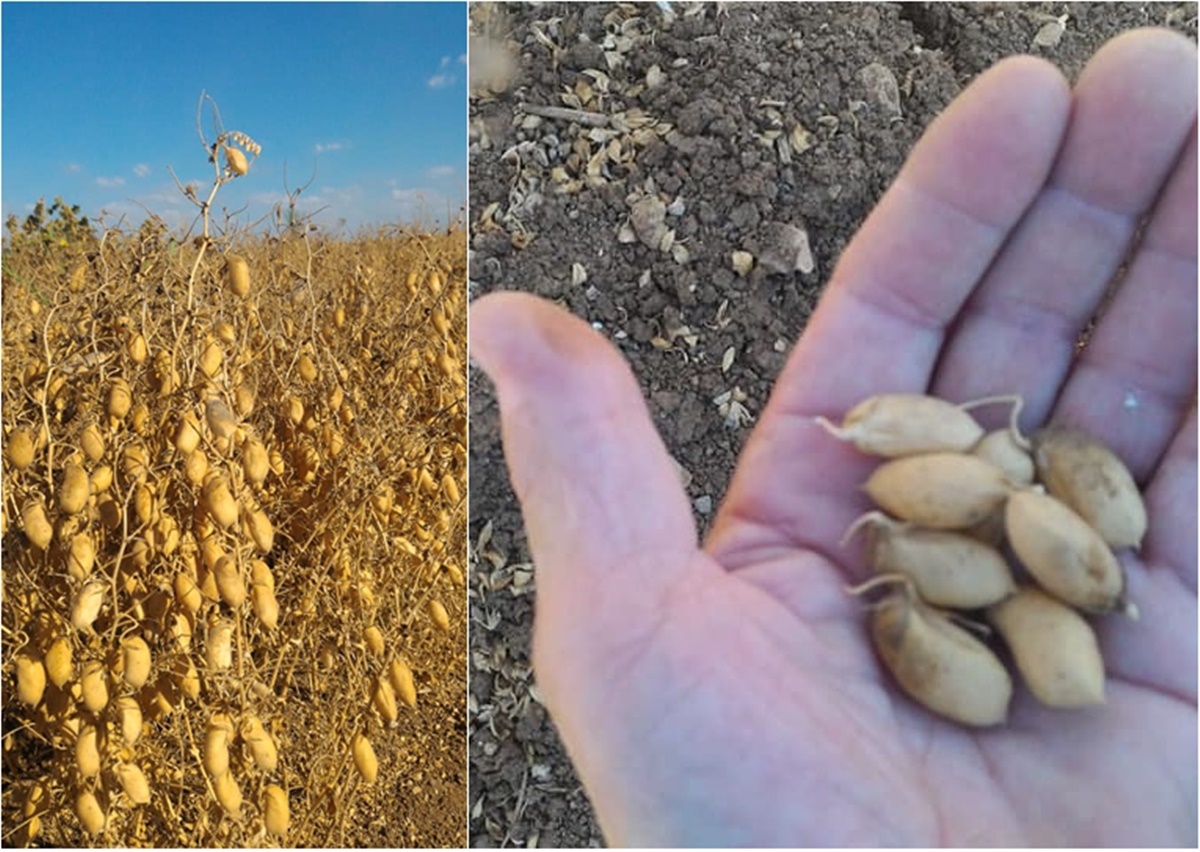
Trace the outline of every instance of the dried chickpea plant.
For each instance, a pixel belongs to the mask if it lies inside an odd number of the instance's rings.
[[[201,137],[215,174],[207,197],[180,186],[199,209],[199,234],[172,235],[154,216],[133,232],[103,223],[63,245],[11,236],[4,248],[3,333],[3,838],[6,845],[107,846],[462,846],[465,791],[465,232],[457,226],[433,234],[387,227],[348,238],[327,237],[311,225],[269,235],[210,216],[221,185],[252,177],[260,146],[244,133],[224,131],[214,106],[215,142]]]
[[[1026,438],[1018,429],[1020,397],[996,397],[959,405],[919,394],[891,393],[872,397],[851,408],[840,426],[820,417],[815,420],[831,435],[885,461],[868,477],[863,490],[883,511],[870,511],[852,524],[845,538],[866,529],[866,558],[876,576],[848,591],[859,596],[883,588],[886,593],[870,604],[870,637],[881,661],[903,692],[934,713],[967,726],[998,726],[1007,720],[1013,682],[990,639],[995,631],[1029,691],[1045,706],[1082,707],[1104,703],[1104,665],[1092,625],[1084,616],[1120,612],[1136,620],[1138,609],[1125,595],[1125,576],[1113,549],[1139,547],[1146,531],[1146,509],[1133,477],[1115,453],[1087,434],[1051,425]],[[986,434],[968,412],[970,408],[1000,402],[1013,404],[1009,429]]]

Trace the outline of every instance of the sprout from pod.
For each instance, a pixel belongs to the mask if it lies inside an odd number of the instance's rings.
[[[1131,617],[1136,617],[1136,608],[1124,598],[1124,577],[1120,564],[1100,535],[1082,518],[1063,502],[1036,489],[1018,491],[1008,499],[1005,510],[1006,533],[1012,549],[1040,587],[1066,603],[1089,612],[1101,613],[1120,608]]]
[[[92,836],[96,836],[102,833],[106,826],[107,819],[95,793],[87,789],[83,789],[76,795],[75,806],[75,811],[85,831]]]
[[[15,429],[10,433],[6,449],[6,454],[10,463],[19,470],[24,470],[31,464],[35,453],[35,446],[32,434],[27,429]]]
[[[290,810],[288,797],[285,791],[279,786],[272,784],[265,787],[263,808],[264,818],[264,826],[269,833],[281,839],[286,838],[290,820]]]
[[[109,703],[108,678],[108,673],[104,664],[94,659],[84,664],[81,677],[81,695],[83,703],[87,710],[94,714],[99,714]]]
[[[149,646],[141,636],[134,636],[125,639],[122,643],[122,654],[124,663],[123,680],[132,688],[139,689],[148,681],[151,667],[151,655]]]
[[[1057,427],[1046,427],[1033,435],[1035,461],[1040,479],[1050,493],[1069,506],[1095,529],[1109,546],[1114,548],[1139,547],[1147,529],[1146,507],[1131,473],[1119,457],[1099,441],[1080,431]]]
[[[872,642],[884,664],[905,693],[934,713],[969,726],[991,726],[1005,722],[1012,693],[1012,681],[1002,663],[986,646],[952,621],[949,615],[920,601],[911,581],[901,575],[882,575],[849,591],[857,595],[880,583],[899,582],[902,586],[872,605],[871,628]]]
[[[378,761],[373,748],[367,737],[360,733],[355,733],[352,742],[352,755],[357,770],[364,781],[368,784],[373,784],[376,780],[378,773]]]
[[[436,628],[444,633],[448,633],[450,625],[448,614],[443,604],[439,600],[431,599],[427,604],[428,613]]]
[[[986,614],[1011,649],[1018,669],[1030,690],[1039,701],[1052,707],[1080,707],[1104,703],[1104,666],[1095,634],[1087,621],[1071,608],[1036,588],[1027,587],[1008,599],[990,608]]]
[[[15,662],[17,678],[17,693],[20,701],[30,707],[35,707],[40,703],[44,694],[47,678],[46,670],[43,661],[39,660],[27,653],[22,653],[17,655]]]
[[[144,773],[135,763],[118,763],[115,770],[123,790],[133,804],[138,805],[150,804],[150,790],[148,781]]]
[[[249,269],[246,259],[232,255],[226,258],[226,278],[230,291],[239,298],[246,298],[250,293],[251,287]]]
[[[75,676],[74,666],[72,660],[72,647],[68,637],[59,637],[51,645],[45,654],[44,663],[46,673],[51,683],[61,689]]]
[[[31,499],[25,502],[22,507],[22,520],[24,531],[30,543],[42,550],[47,549],[53,540],[53,528],[48,519],[45,507],[41,500]]]
[[[413,673],[406,661],[398,658],[392,661],[388,670],[388,677],[392,687],[399,698],[411,708],[416,708],[417,698]]]
[[[933,529],[965,529],[983,520],[1003,503],[1013,488],[1000,469],[987,462],[969,455],[938,452],[892,459],[880,465],[866,481],[865,490],[872,500],[890,515]]]

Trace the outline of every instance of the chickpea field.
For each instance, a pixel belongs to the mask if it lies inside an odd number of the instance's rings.
[[[177,235],[153,216],[138,229],[88,225],[63,206],[57,220],[8,229],[3,256],[3,840],[6,845],[101,846],[465,846],[465,637],[466,470],[465,231],[458,227],[431,232],[395,227],[331,238],[312,226],[215,236]]]

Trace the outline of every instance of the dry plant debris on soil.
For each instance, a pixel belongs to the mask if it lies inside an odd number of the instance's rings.
[[[13,225],[3,255],[3,807],[5,844],[139,846],[460,846],[465,844],[465,363],[465,232],[459,227],[434,233],[389,228],[332,238],[306,226],[279,233],[179,240],[153,217],[137,230],[85,226],[70,220]],[[246,164],[226,155],[216,164],[220,180],[244,173]]]
[[[1167,26],[1196,38],[1196,3],[664,4],[476,4],[471,4],[469,146],[471,205],[470,295],[513,288],[538,293],[586,318],[628,357],[686,487],[703,532],[722,496],[740,448],[840,254],[928,124],[978,74],[1006,55],[1030,52],[1055,62],[1072,81],[1103,42],[1134,26]],[[516,501],[506,481],[494,394],[482,374],[471,373],[471,532],[470,829],[473,845],[598,845],[604,841],[536,690],[528,655],[536,582]]]

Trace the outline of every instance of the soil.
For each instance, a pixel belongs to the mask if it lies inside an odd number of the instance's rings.
[[[1168,26],[1196,38],[1196,4],[1117,3],[689,4],[561,4],[472,5],[470,137],[470,295],[519,288],[556,301],[588,320],[625,354],[638,377],[658,427],[683,472],[702,534],[724,493],[740,448],[843,248],[896,174],[925,127],[974,77],[1007,54],[1034,53],[1054,61],[1072,81],[1099,46],[1122,31],[1149,25]],[[469,774],[471,844],[585,846],[605,842],[537,692],[529,661],[535,583],[521,518],[504,467],[495,398],[484,374],[471,371],[470,533],[473,544]],[[609,115],[598,129],[577,112],[555,118],[539,106]],[[750,252],[755,266],[744,276],[733,269],[733,252]]]

